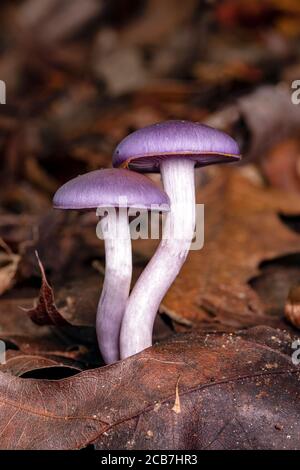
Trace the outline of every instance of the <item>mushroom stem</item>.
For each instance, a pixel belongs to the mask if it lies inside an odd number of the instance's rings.
[[[152,333],[154,321],[161,302],[166,293],[178,274],[186,258],[194,235],[195,221],[195,198],[194,161],[179,157],[172,159],[166,159],[161,164],[161,171],[164,188],[170,199],[171,210],[166,217],[166,222],[161,243],[135,285],[128,300],[121,327],[120,344],[120,350],[122,359],[137,353],[152,345]]]
[[[105,363],[109,364],[118,361],[120,358],[119,341],[121,324],[127,300],[129,295],[132,273],[132,257],[130,231],[127,210],[121,209],[116,216],[108,213],[107,217],[101,219],[100,223],[104,237],[105,249],[105,275],[102,293],[100,299],[98,306],[96,322],[96,329],[99,348]],[[107,224],[108,230],[105,230],[105,224]]]

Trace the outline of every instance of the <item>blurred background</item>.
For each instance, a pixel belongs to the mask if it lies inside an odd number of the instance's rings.
[[[184,119],[204,122],[229,132],[239,142],[244,158],[238,171],[259,187],[281,189],[283,194],[300,192],[300,106],[292,103],[292,82],[300,78],[300,0],[222,0],[2,0],[0,8],[0,79],[5,81],[7,89],[6,105],[0,105],[0,209],[1,265],[0,276],[1,312],[11,312],[12,322],[1,327],[10,338],[26,333],[14,330],[21,320],[16,305],[30,306],[40,284],[40,271],[33,251],[37,249],[54,286],[64,286],[57,299],[76,323],[93,324],[86,311],[93,317],[99,293],[99,271],[103,274],[104,250],[95,236],[94,214],[63,214],[51,211],[52,195],[61,184],[80,173],[111,166],[111,155],[118,142],[129,133],[144,126],[167,119]],[[145,243],[140,250],[138,245],[134,255],[138,275],[154,246]],[[77,292],[86,292],[83,302],[86,317],[78,318],[79,307],[73,311],[70,301]],[[208,168],[198,176],[197,185],[204,185],[216,168]],[[39,334],[28,324],[27,334],[32,337]],[[164,336],[167,322],[157,332]],[[287,281],[281,305],[288,289]],[[296,217],[292,223],[299,226],[299,221]],[[86,304],[93,299],[89,310]],[[299,268],[293,278],[299,276]],[[83,274],[86,284],[82,286]]]
[[[128,133],[140,127],[166,119],[186,119],[209,122],[230,132],[238,139],[245,156],[258,159],[263,150],[299,127],[299,106],[290,106],[291,82],[300,78],[300,5],[298,0],[254,0],[250,2],[239,0],[184,0],[114,0],[110,1],[92,0],[3,0],[1,4],[0,27],[0,79],[5,81],[7,88],[7,105],[0,108],[0,131],[1,175],[8,192],[11,184],[18,180],[18,190],[15,194],[15,201],[1,196],[2,205],[16,212],[25,210],[31,212],[49,205],[50,197],[60,183],[78,173],[110,165],[112,152],[116,144]]]

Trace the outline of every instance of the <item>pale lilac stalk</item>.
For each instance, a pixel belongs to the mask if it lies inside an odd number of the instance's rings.
[[[125,358],[139,352],[152,345],[152,334],[154,321],[161,302],[163,298],[177,276],[188,254],[194,233],[195,221],[195,199],[194,168],[195,162],[185,159],[168,159],[161,162],[161,170],[164,188],[170,199],[170,211],[167,215],[165,229],[162,240],[154,255],[140,276],[129,297],[121,328],[120,343],[121,358]]]
[[[109,225],[108,233],[103,229],[105,248],[105,275],[102,292],[98,306],[96,324],[97,337],[100,350],[105,363],[109,364],[118,361],[120,357],[119,346],[119,337],[121,324],[130,288],[132,273],[132,259],[130,230],[127,212],[121,209],[117,214],[117,218],[112,217],[110,221],[106,220],[111,214],[99,221],[101,225]]]

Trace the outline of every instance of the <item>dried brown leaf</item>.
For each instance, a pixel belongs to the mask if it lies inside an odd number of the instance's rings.
[[[69,326],[70,324],[61,314],[58,310],[55,304],[54,297],[53,289],[49,284],[47,280],[44,268],[41,261],[36,253],[42,277],[42,284],[39,297],[37,303],[34,308],[27,310],[27,313],[31,320],[38,325],[46,325],[65,326]]]
[[[202,322],[218,322],[236,327],[259,324],[273,321],[265,315],[264,306],[257,294],[248,283],[251,278],[259,274],[259,266],[262,261],[300,251],[300,236],[287,228],[280,220],[279,213],[291,214],[300,212],[300,202],[298,197],[262,187],[253,185],[250,181],[240,175],[238,170],[231,168],[215,173],[215,177],[197,194],[197,201],[205,204],[205,242],[202,250],[191,251],[182,270],[164,299],[161,311],[166,313],[174,320],[185,324],[198,325]]]
[[[263,449],[299,449],[299,371],[291,362],[289,353],[284,353],[281,345],[282,337],[275,330],[265,328],[260,331],[259,341],[255,341],[250,333],[242,336],[223,334],[181,335],[166,343],[147,350],[126,360],[107,367],[86,371],[67,379],[56,381],[19,379],[8,374],[0,373],[1,431],[1,449],[79,449],[93,443],[97,449]],[[172,410],[179,375],[180,379],[179,393],[181,413],[177,414]],[[292,338],[285,335],[287,351]]]

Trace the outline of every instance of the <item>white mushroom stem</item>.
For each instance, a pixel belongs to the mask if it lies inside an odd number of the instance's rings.
[[[152,334],[154,321],[161,302],[166,293],[178,274],[187,257],[194,234],[195,222],[195,194],[194,171],[194,162],[183,158],[165,159],[161,164],[161,171],[164,188],[170,199],[171,208],[166,218],[166,223],[163,234],[163,238],[157,250],[136,283],[128,300],[121,327],[120,344],[120,350],[122,359],[137,353],[152,345]]]
[[[132,257],[130,231],[127,211],[121,209],[118,213],[113,215],[109,214],[104,218],[100,222],[105,245],[105,275],[103,288],[97,311],[96,326],[97,337],[100,350],[105,363],[109,364],[118,361],[120,358],[119,341],[121,324],[126,304],[129,294],[132,275]]]

